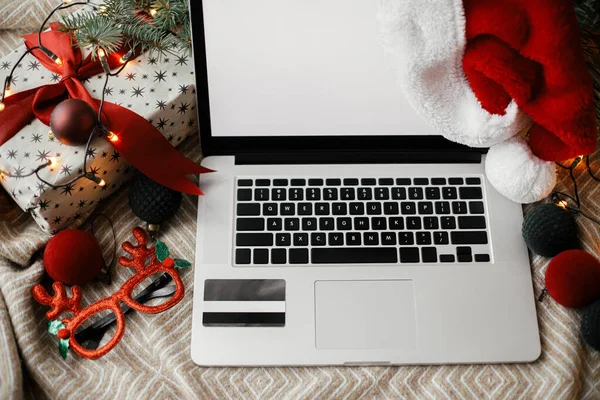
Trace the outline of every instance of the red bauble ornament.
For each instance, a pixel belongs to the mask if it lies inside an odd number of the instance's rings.
[[[590,304],[596,300],[600,299],[600,262],[592,255],[582,250],[570,250],[562,253],[555,257],[550,263],[546,271],[545,280],[547,291],[552,296],[555,301],[565,307],[572,308],[579,308]]]
[[[55,235],[47,244],[44,254],[44,265],[47,272],[54,281],[60,282],[66,285],[82,285],[90,282],[96,277],[103,267],[104,263],[102,251],[97,241],[90,233],[80,230],[66,230]]]
[[[95,111],[89,104],[84,101],[76,99],[70,99],[62,102],[56,107],[52,113],[50,120],[50,125],[52,132],[57,139],[64,144],[71,146],[81,146],[87,144],[89,137],[93,130],[97,122],[97,116]]]

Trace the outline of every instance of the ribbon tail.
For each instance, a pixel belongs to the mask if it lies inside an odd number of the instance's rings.
[[[0,112],[0,147],[8,141],[24,128],[34,117],[32,106],[38,89],[36,88],[6,97],[4,101],[5,107],[4,111]]]
[[[110,144],[130,163],[141,172],[161,185],[180,192],[196,195],[204,195],[198,186],[188,179],[186,175],[214,172],[193,162],[178,152],[164,136],[151,124],[147,120],[126,108],[105,101],[104,110],[110,117],[110,123],[107,127],[118,136],[118,140]]]

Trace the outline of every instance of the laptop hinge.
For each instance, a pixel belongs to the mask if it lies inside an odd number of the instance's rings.
[[[459,164],[481,164],[482,154],[474,151],[444,151],[436,150],[434,151],[387,152],[300,152],[288,153],[284,152],[262,153],[238,153],[235,158],[236,165],[270,165],[275,164],[286,165],[309,164]]]

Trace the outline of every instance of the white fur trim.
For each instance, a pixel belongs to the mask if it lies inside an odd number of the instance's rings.
[[[486,159],[486,170],[488,179],[497,191],[512,200],[519,203],[532,203],[546,198],[552,191],[556,185],[557,180],[556,167],[554,163],[541,160],[533,154],[527,142],[520,137],[515,137],[504,142],[491,147]]]
[[[399,78],[399,82],[412,106],[447,139],[469,146],[488,147],[514,136],[531,124],[530,118],[520,111],[517,105],[513,102],[507,107],[505,116],[491,114],[483,109],[472,90],[463,70],[462,61],[466,46],[465,20],[462,0],[379,0],[378,18],[380,22],[382,41],[387,54],[393,61]]]

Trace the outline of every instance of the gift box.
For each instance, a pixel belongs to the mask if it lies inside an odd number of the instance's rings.
[[[19,206],[25,211],[30,212],[42,229],[51,233],[80,224],[94,209],[98,203],[120,188],[135,173],[135,169],[105,137],[95,137],[86,153],[86,146],[74,147],[63,144],[52,135],[49,127],[37,119],[33,119],[0,147],[0,169],[18,177],[0,176],[0,183]],[[143,54],[130,61],[118,76],[110,78],[105,90],[105,74],[100,74],[79,79],[92,98],[100,100],[103,89],[106,101],[130,110],[146,119],[174,146],[178,145],[188,136],[197,132],[197,123],[194,68],[191,56],[182,52],[163,56]],[[47,69],[39,56],[28,54],[18,65],[10,86],[9,96],[47,85],[58,84],[64,77]],[[0,83],[4,81],[26,50],[25,44],[0,61]],[[40,178],[54,186],[64,185],[83,173],[89,173],[95,180],[84,178],[60,188],[53,188],[44,183]],[[158,165],[166,161],[157,156],[158,152],[155,148],[148,156],[155,158],[146,161]],[[140,157],[144,157],[142,144],[146,144],[145,132],[136,132],[141,151]],[[36,175],[28,176],[34,170],[50,163]],[[87,153],[87,166],[83,163]],[[148,136],[148,141],[157,139]],[[88,55],[84,52],[82,60]]]

